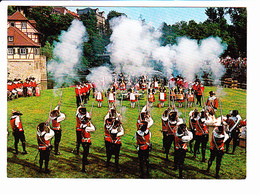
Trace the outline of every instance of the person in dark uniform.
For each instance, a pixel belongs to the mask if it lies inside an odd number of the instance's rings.
[[[24,130],[22,126],[21,118],[19,117],[23,114],[18,111],[13,111],[12,114],[10,121],[11,127],[13,131],[13,135],[15,140],[14,144],[15,148],[15,154],[18,154],[18,147],[19,139],[22,143],[23,150],[22,154],[27,154],[25,143],[26,143],[24,132]]]
[[[113,154],[114,156],[115,154],[115,165],[116,171],[117,173],[121,171],[119,168],[119,157],[121,145],[122,145],[121,140],[121,136],[125,135],[124,134],[124,129],[123,129],[121,121],[117,118],[111,117],[105,120],[105,127],[104,125],[105,133],[105,142],[106,152],[107,158],[106,167],[109,167],[109,164]]]
[[[51,128],[50,130],[49,122],[48,121],[44,123],[40,123],[37,127],[37,137],[38,147],[40,155],[39,163],[40,167],[39,172],[42,173],[43,161],[45,161],[45,173],[50,173],[50,171],[48,168],[49,162],[49,158],[52,147],[51,142],[51,140],[54,136],[54,132]]]
[[[144,163],[146,166],[146,175],[149,176],[149,152],[151,148],[151,144],[150,141],[151,137],[151,133],[148,127],[148,122],[143,120],[139,123],[139,127],[136,133],[135,134],[135,138],[137,141],[137,146],[139,163],[140,171],[140,177],[143,178],[145,177],[144,172]]]
[[[228,130],[229,138],[226,142],[226,152],[227,154],[229,150],[229,146],[232,139],[233,141],[233,149],[231,154],[234,154],[235,152],[236,147],[239,145],[239,136],[240,130],[239,132],[240,123],[241,119],[242,119],[237,110],[233,110],[231,113],[226,115],[227,119],[225,121],[228,125]]]
[[[200,112],[199,118],[196,123],[195,137],[196,143],[195,141],[194,152],[194,158],[196,158],[197,151],[199,151],[200,143],[201,145],[202,158],[201,162],[205,162],[205,157],[206,147],[208,140],[209,132],[206,123],[207,118],[206,113],[204,110]]]
[[[179,167],[179,178],[182,179],[183,177],[182,173],[183,169],[183,166],[186,155],[187,147],[187,142],[188,142],[193,138],[193,134],[189,131],[188,130],[185,123],[178,125],[175,137],[175,147],[174,164],[174,170],[177,170]]]
[[[52,124],[52,129],[54,130],[55,134],[54,147],[55,155],[60,155],[60,153],[58,149],[59,148],[59,144],[61,139],[61,131],[62,131],[60,126],[60,122],[64,120],[65,118],[65,114],[60,112],[60,107],[61,103],[59,102],[58,106],[52,111],[51,110],[50,117]]]
[[[90,119],[91,121],[90,115],[84,115],[81,121],[82,123],[80,129],[81,127],[81,134],[83,151],[82,162],[82,167],[81,171],[84,172],[86,172],[85,165],[89,164],[88,163],[88,158],[87,160],[89,153],[89,148],[91,144],[91,140],[90,139],[91,137],[90,132],[96,131],[94,126],[91,122]]]
[[[215,178],[219,178],[219,174],[222,158],[224,154],[224,144],[226,140],[227,140],[229,136],[225,133],[224,128],[222,124],[219,124],[221,125],[215,127],[212,133],[212,137],[210,145],[210,157],[208,161],[208,167],[206,171],[209,172],[212,164],[216,157],[216,171]]]

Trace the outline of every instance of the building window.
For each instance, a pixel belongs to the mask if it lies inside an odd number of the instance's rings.
[[[35,48],[35,55],[39,55],[40,53],[40,49],[39,48]]]
[[[22,22],[21,25],[22,25],[22,29],[26,29],[26,22]]]
[[[8,36],[8,40],[9,42],[13,42],[13,36]]]
[[[26,53],[27,55],[26,48],[20,48],[20,54],[22,54],[26,55]]]
[[[14,54],[13,48],[8,48],[8,55],[10,55]]]
[[[15,26],[15,22],[10,22],[10,25],[14,27]]]

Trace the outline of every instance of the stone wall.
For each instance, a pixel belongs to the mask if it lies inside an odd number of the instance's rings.
[[[47,79],[46,62],[46,58],[45,56],[41,56],[41,57],[34,60],[8,60],[7,69],[7,79],[11,79],[12,80],[16,78],[18,79],[19,78],[23,81],[25,81],[25,79],[31,77],[35,77],[36,79],[36,81],[41,90],[47,89]]]

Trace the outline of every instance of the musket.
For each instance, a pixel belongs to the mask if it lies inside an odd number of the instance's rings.
[[[185,95],[185,117],[184,122],[186,125],[186,120],[187,106],[187,99]]]
[[[92,102],[92,105],[90,113],[90,118],[92,115],[92,113],[94,102]]]
[[[219,97],[220,110],[221,114],[221,124],[223,124],[223,118],[222,114],[224,114],[222,112],[221,101]]]
[[[51,104],[48,118],[45,123],[46,126],[50,121],[50,117],[52,109],[53,101],[53,100],[52,98],[52,103]]]
[[[203,107],[205,111],[205,104],[204,97],[202,89],[201,90],[202,95]]]
[[[169,96],[169,108],[170,106],[170,101],[171,103],[170,98],[170,83],[168,83]]]
[[[60,109],[61,102],[63,91],[63,86],[62,88],[60,97],[59,104],[59,111]]]

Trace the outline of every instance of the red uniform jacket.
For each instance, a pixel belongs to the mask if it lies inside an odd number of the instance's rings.
[[[46,150],[49,145],[50,147],[50,140],[45,140],[44,136],[45,134],[42,136],[37,135],[38,146],[40,150]]]
[[[14,116],[12,118],[11,116],[10,124],[13,131],[16,131],[18,129],[20,131],[24,131],[22,125],[21,121],[19,116],[15,116],[17,117]],[[19,118],[19,122],[17,127],[17,124],[15,124],[16,117],[17,118]]]
[[[181,149],[187,150],[187,142],[182,142],[182,137],[175,136],[175,148],[176,150]]]
[[[136,138],[137,142],[136,142],[139,147],[140,150],[144,150],[148,149],[150,142],[150,132],[148,128],[144,133],[142,137],[139,133],[140,132],[141,132],[139,129],[136,133]]]
[[[197,120],[196,123],[196,128],[195,135],[200,136],[202,136],[204,134],[208,134],[208,129],[206,125],[205,126],[205,122],[200,121],[202,120]]]

